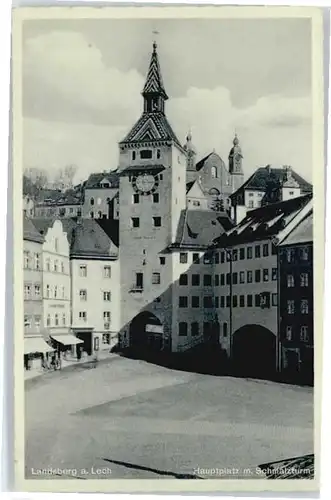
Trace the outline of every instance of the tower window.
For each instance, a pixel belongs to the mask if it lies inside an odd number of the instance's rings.
[[[138,204],[140,200],[139,194],[134,194],[133,197],[133,202],[134,204]]]
[[[135,217],[131,218],[131,226],[134,228],[138,228],[140,225],[140,221],[138,217]]]
[[[159,174],[159,180],[163,180],[163,174]]]
[[[213,178],[217,178],[218,176],[217,172],[217,168],[214,166],[212,167],[211,168],[211,177]]]
[[[94,213],[92,210],[90,213],[90,217],[93,218],[94,218]]]
[[[155,227],[161,227],[161,217],[153,217],[154,228]]]
[[[136,287],[140,289],[143,289],[143,273],[136,273]]]
[[[188,326],[186,322],[180,322],[179,325],[179,336],[187,336],[188,330]]]
[[[90,203],[93,207],[94,203],[94,198],[91,198],[90,201]]]
[[[136,158],[136,151],[132,151],[132,160],[135,160]]]
[[[161,282],[160,273],[156,272],[155,272],[153,273],[152,274],[152,284],[160,284]]]
[[[143,159],[151,159],[152,157],[152,151],[150,150],[144,150],[140,151],[140,158]]]
[[[157,159],[160,159],[161,157],[161,152],[158,148],[157,153]]]
[[[151,196],[153,196],[153,203],[159,203],[159,193],[155,193]]]
[[[159,258],[160,260],[160,265],[165,265],[166,259],[165,257],[161,257]]]

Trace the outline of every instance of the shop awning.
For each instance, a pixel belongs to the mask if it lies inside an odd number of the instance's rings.
[[[74,345],[84,343],[84,341],[78,338],[73,335],[69,334],[64,334],[66,335],[51,335],[51,338],[64,345]]]
[[[30,354],[39,352],[41,353],[54,351],[54,349],[48,345],[42,337],[32,337],[30,338],[25,338],[24,341],[24,354]]]
[[[147,324],[146,327],[146,332],[151,333],[155,333],[162,334],[163,332],[163,326],[161,325]]]

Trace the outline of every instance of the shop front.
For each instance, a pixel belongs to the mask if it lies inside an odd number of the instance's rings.
[[[43,337],[39,335],[40,336],[28,337],[24,337],[24,366],[25,370],[29,370],[40,369],[44,366],[48,365],[50,357],[55,349],[46,342]]]
[[[51,333],[50,338],[53,346],[57,353],[60,360],[66,360],[81,359],[82,353],[82,347],[83,341],[71,333]]]
[[[99,349],[95,349],[94,343],[93,340],[93,334],[94,328],[92,327],[74,327],[74,325],[71,329],[72,333],[81,343],[81,351],[86,353],[88,356],[92,355],[94,351]]]

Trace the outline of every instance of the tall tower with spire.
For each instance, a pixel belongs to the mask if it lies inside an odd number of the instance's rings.
[[[159,298],[163,294],[169,294],[173,280],[173,267],[172,256],[166,249],[176,241],[181,213],[186,207],[186,153],[174,132],[166,116],[166,103],[168,99],[161,72],[156,44],[154,41],[146,80],[142,91],[143,105],[142,114],[125,137],[119,144],[119,169],[120,179],[119,202],[121,297],[121,321],[126,341],[129,345],[146,343],[151,335],[147,333],[146,321],[155,325],[158,321],[162,326],[159,340],[164,348],[168,348],[172,329],[171,302],[166,306]],[[139,334],[144,336],[137,340]]]
[[[243,157],[242,152],[237,134],[236,133],[233,142],[233,146],[230,151],[228,159],[229,161],[229,173],[231,177],[232,188],[232,192],[234,192],[243,184],[244,180],[243,166],[242,163]]]
[[[187,155],[187,182],[191,182],[196,180],[197,178],[196,163],[196,150],[192,142],[192,136],[191,131],[189,131],[186,138],[186,142],[184,146],[184,150],[186,151]]]

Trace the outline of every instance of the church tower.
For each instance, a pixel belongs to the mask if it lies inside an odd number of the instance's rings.
[[[191,131],[189,131],[186,138],[186,142],[184,146],[184,150],[186,151],[187,155],[187,183],[195,181],[197,179],[196,160],[196,150],[193,144],[192,143],[192,136]]]
[[[230,151],[228,159],[229,161],[229,173],[231,177],[232,188],[232,192],[234,192],[243,184],[244,180],[244,176],[242,163],[243,157],[242,152],[237,135],[236,133],[233,142],[233,146]]]
[[[181,145],[166,117],[166,102],[168,98],[163,81],[158,56],[156,43],[154,42],[145,84],[142,91],[143,107],[141,116],[126,136],[119,144],[120,153],[119,162],[120,187],[119,194],[119,205],[121,296],[122,345],[142,345],[150,338],[163,345],[171,328],[168,317],[172,306],[164,301],[171,288],[172,278],[172,265],[171,256],[165,249],[175,241],[181,213],[186,208],[186,152]],[[156,341],[147,331],[160,329],[160,338]]]

